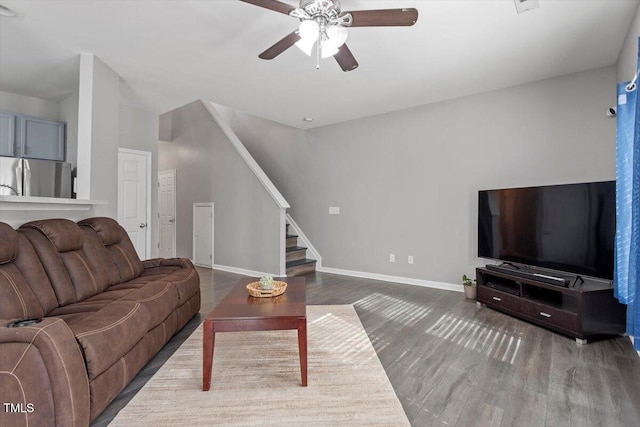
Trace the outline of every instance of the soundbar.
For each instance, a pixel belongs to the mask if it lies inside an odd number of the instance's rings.
[[[571,279],[566,277],[562,277],[539,273],[535,270],[524,268],[525,267],[519,269],[509,266],[505,266],[489,264],[485,267],[489,270],[501,272],[516,276],[535,280],[550,284],[567,287],[569,286]]]

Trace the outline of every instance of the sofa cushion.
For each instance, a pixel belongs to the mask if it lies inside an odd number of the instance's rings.
[[[141,274],[144,268],[126,231],[112,218],[99,217],[82,220],[77,223],[82,227],[89,227],[98,235],[115,265],[120,276],[121,282],[128,281],[137,277]]]
[[[87,316],[65,319],[83,350],[89,378],[91,380],[103,372],[135,346],[150,328],[151,318],[149,311],[140,303],[133,301],[114,301],[95,312]]]
[[[66,219],[49,219],[30,222],[21,226],[21,228],[31,228],[40,231],[54,246],[59,253],[81,249],[83,242],[83,236],[81,231],[74,222]]]
[[[11,319],[33,317],[41,317],[45,314],[43,308],[21,273],[13,263],[0,264],[0,319]]]
[[[179,299],[178,305],[182,305],[194,295],[200,291],[200,285],[199,276],[193,264],[188,259],[175,258],[171,259],[156,259],[144,261],[145,269],[139,279],[167,281],[177,288]]]
[[[100,310],[109,304],[120,299],[132,291],[133,290],[127,289],[116,291],[111,290],[100,293],[83,301],[70,304],[52,310],[48,315],[61,318],[68,322],[78,322],[82,318],[87,317]]]
[[[151,282],[138,289],[132,290],[120,299],[120,301],[133,301],[141,304],[148,309],[150,316],[149,330],[155,327],[164,321],[178,305],[179,298],[177,288],[170,283],[166,282]],[[121,293],[126,290],[120,290]]]
[[[17,249],[17,236],[15,230],[9,225],[4,223],[0,223],[0,264],[8,263],[14,259],[16,255]]]
[[[72,221],[55,219],[49,220],[35,221],[22,225],[19,230],[30,242],[35,250],[50,280],[60,306],[65,305],[83,300],[101,292],[107,287],[121,280],[108,254],[96,235],[92,231],[80,227]],[[64,235],[69,235],[69,241],[65,240]]]
[[[50,283],[33,249],[27,240],[22,235],[6,224],[0,222],[0,253],[12,255],[2,257],[9,261],[0,264],[0,318],[7,319],[34,317],[42,317],[47,312],[57,306],[57,301]]]

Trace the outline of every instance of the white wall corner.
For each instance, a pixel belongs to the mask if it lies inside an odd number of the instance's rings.
[[[90,199],[91,177],[92,133],[93,101],[94,63],[94,55],[90,53],[81,53],[80,58],[79,83],[78,104],[78,114],[77,155],[77,198],[82,199]]]
[[[172,119],[173,115],[170,112],[159,115],[159,132],[158,139],[161,141],[170,142],[173,140],[172,129]]]

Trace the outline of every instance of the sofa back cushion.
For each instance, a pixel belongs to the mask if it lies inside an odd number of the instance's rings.
[[[7,319],[34,317],[41,317],[58,306],[55,294],[46,274],[33,248],[26,238],[5,223],[0,223],[0,318]]]
[[[95,232],[99,237],[116,267],[122,283],[133,279],[141,275],[144,270],[144,266],[137,253],[125,229],[117,223],[114,219],[105,217],[97,217],[83,220],[78,222],[79,226],[89,228]]]
[[[101,292],[109,286],[120,282],[117,272],[107,253],[94,234],[89,233],[70,220],[62,219],[51,219],[30,222],[21,226],[19,230],[30,241],[38,255],[55,291],[59,305],[65,305],[83,300]]]

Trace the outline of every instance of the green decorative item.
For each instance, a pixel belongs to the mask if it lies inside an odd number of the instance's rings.
[[[269,276],[265,276],[259,279],[261,289],[266,290],[272,290],[274,283],[273,277]]]
[[[472,279],[467,276],[466,277],[466,274],[462,276],[463,284],[465,286],[476,286],[476,282],[475,279]]]
[[[466,274],[462,276],[463,286],[466,298],[469,299],[476,299],[476,281],[477,280],[469,278]]]

